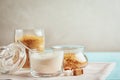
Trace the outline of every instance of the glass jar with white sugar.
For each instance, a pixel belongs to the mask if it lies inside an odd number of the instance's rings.
[[[33,77],[44,77],[57,76],[61,74],[63,69],[63,59],[64,53],[62,49],[53,49],[49,48],[51,49],[47,49],[43,52],[39,52],[35,50],[33,50],[29,51],[30,59],[30,65],[31,73]]]

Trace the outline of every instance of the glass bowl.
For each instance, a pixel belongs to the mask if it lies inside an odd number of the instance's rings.
[[[71,70],[75,69],[82,68],[86,67],[88,63],[88,59],[84,52],[84,48],[85,50],[84,46],[76,45],[62,45],[58,46],[54,46],[51,48],[60,48],[64,50],[64,62],[63,67],[64,65],[64,70]]]

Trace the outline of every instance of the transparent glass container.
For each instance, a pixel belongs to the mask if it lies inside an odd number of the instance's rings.
[[[16,29],[15,32],[15,40],[16,42],[20,41],[26,46],[31,49],[35,49],[40,52],[43,52],[45,47],[45,38],[44,29],[38,28],[34,28],[32,29]],[[29,55],[29,51],[26,47],[26,61],[23,67],[24,68],[30,68],[30,62]]]
[[[64,51],[60,49],[55,49],[47,48],[49,49],[45,49],[44,52],[40,52],[33,50],[29,50],[30,60],[30,71],[32,76],[35,77],[52,77],[59,76],[61,73],[62,75],[63,65]]]
[[[64,51],[64,64],[63,64],[64,66],[64,70],[71,70],[80,68],[84,68],[88,63],[88,59],[84,52],[84,46],[76,45],[63,45],[61,46],[54,46],[51,48],[62,48]]]
[[[0,74],[12,74],[21,68],[22,68],[26,60],[25,48],[17,42],[16,43],[12,43],[7,46],[1,46],[0,49]]]

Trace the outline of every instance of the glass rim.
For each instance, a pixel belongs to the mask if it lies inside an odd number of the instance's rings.
[[[34,30],[38,29],[39,31],[39,29],[44,30],[44,28],[42,27],[34,27],[30,28],[17,28],[14,30]]]
[[[45,33],[44,28],[18,28],[14,30],[15,37],[19,32],[19,34],[22,33],[23,35],[23,33],[27,34],[27,32],[30,33],[30,31],[31,31],[37,35],[39,36],[42,35],[40,36],[45,36]]]
[[[53,49],[61,49],[65,50],[76,49],[80,49],[78,48],[84,49],[85,47],[81,45],[55,45],[57,46],[52,46]]]

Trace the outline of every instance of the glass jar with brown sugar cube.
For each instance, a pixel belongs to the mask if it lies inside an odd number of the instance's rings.
[[[64,45],[60,46],[53,46],[53,48],[62,48],[64,51],[64,62],[63,66],[64,70],[72,70],[73,71],[73,75],[78,75],[83,74],[83,72],[82,68],[86,67],[88,63],[88,61],[87,57],[84,52],[84,46],[76,45]]]

